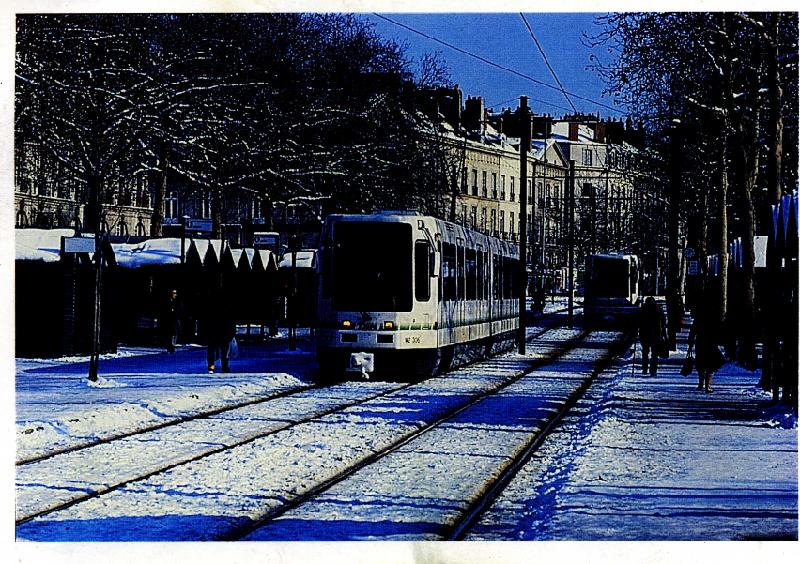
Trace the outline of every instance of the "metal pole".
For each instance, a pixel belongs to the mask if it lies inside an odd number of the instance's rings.
[[[574,304],[574,214],[575,161],[570,159],[568,174],[568,189],[569,193],[568,214],[569,214],[568,223],[568,320],[569,325],[573,328],[574,318],[574,314],[573,310]]]
[[[528,105],[528,100],[526,96],[521,96],[518,112],[520,120],[521,135],[520,150],[520,199],[519,216],[520,226],[519,230],[520,234],[519,250],[520,252],[518,281],[519,317],[518,350],[519,354],[526,354],[526,327],[527,267],[527,242],[528,238],[527,227],[527,208],[528,194],[527,185],[528,173],[527,168],[528,154],[531,143],[531,115]]]
[[[102,247],[100,235],[100,228],[99,223],[95,235],[95,252],[96,270],[95,274],[94,303],[92,346],[90,358],[88,380],[94,382],[98,381],[99,357],[100,325],[101,292],[102,286]]]

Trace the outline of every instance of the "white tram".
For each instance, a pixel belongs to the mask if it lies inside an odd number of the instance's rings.
[[[482,355],[494,343],[513,335],[518,326],[518,249],[514,244],[467,229],[459,225],[410,212],[382,212],[370,215],[329,215],[323,227],[319,257],[320,280],[318,305],[317,356],[323,374],[339,373],[361,364],[364,360],[379,373],[396,373],[411,378],[447,369],[467,349]]]
[[[638,313],[639,291],[639,260],[636,255],[607,253],[609,254],[594,254],[587,257],[585,277],[584,316],[587,324],[601,324],[624,325],[634,322]]]

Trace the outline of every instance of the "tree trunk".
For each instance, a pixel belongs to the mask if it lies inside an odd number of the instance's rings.
[[[217,188],[211,190],[211,208],[212,230],[212,238],[217,239],[221,239],[224,235],[222,231],[222,194],[221,189]]]
[[[680,235],[679,231],[680,227],[679,219],[681,173],[681,155],[682,133],[679,126],[675,125],[672,129],[670,155],[668,239],[668,282],[666,291],[667,313],[669,332],[670,348],[675,349],[676,330],[679,325],[678,321],[682,315],[682,307],[680,295],[680,251],[679,247]]]
[[[87,182],[87,199],[84,207],[83,222],[83,231],[91,233],[99,233],[102,202],[102,182],[99,174],[93,172],[88,175]]]
[[[163,225],[165,214],[165,199],[167,191],[167,171],[169,167],[169,151],[167,143],[164,143],[162,147],[161,166],[157,181],[154,188],[153,209],[151,217],[150,233],[151,237],[161,237],[163,234]]]
[[[779,30],[781,15],[779,11],[773,15],[771,30],[772,42],[769,58],[769,97],[770,116],[767,132],[770,148],[770,156],[767,168],[767,198],[763,215],[764,219],[763,230],[770,232],[772,224],[771,206],[779,204],[782,193],[783,122],[781,113],[782,99],[781,75],[779,60]],[[767,322],[765,328],[764,356],[761,381],[761,386],[766,390],[773,389],[773,383],[778,383],[778,349],[779,335],[778,324]],[[765,318],[769,320],[779,319],[781,306],[780,261],[773,250],[767,254],[767,278]],[[777,384],[772,395],[777,400]]]

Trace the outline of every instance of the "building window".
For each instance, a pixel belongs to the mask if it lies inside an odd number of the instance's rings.
[[[581,196],[584,197],[590,197],[592,194],[592,184],[590,183],[584,183],[581,190]]]
[[[528,203],[532,203],[534,201],[532,189],[532,180],[528,179],[527,184],[527,191],[528,197],[527,199]]]
[[[165,200],[165,218],[178,218],[178,191],[170,191]]]
[[[592,149],[589,147],[583,147],[582,150],[582,164],[585,166],[592,166]]]
[[[461,177],[461,192],[465,194],[467,193],[468,171],[466,167],[464,167],[461,172],[462,172]]]
[[[515,234],[515,214],[514,212],[510,212],[509,221],[509,229],[512,236]]]
[[[497,177],[497,173],[492,173],[492,197],[497,200],[498,194]]]
[[[485,199],[488,195],[487,188],[487,172],[483,170],[482,175],[482,195]]]
[[[510,179],[510,199],[512,202],[515,201],[515,196],[516,198],[515,191],[515,180],[513,176],[511,176]]]
[[[472,171],[472,195],[474,196],[478,196],[478,172],[475,168]]]
[[[496,209],[491,209],[490,228],[490,234],[494,236],[497,236],[497,222]]]
[[[481,229],[484,233],[486,230],[486,223],[487,219],[486,214],[486,209],[484,206],[481,210]]]
[[[461,206],[461,217],[460,217],[462,225],[466,225],[467,217],[467,205],[463,204]]]
[[[500,232],[504,239],[505,237],[505,213],[501,209],[500,214]]]
[[[261,200],[258,198],[253,198],[251,205],[251,219],[256,220],[262,219],[262,209]]]
[[[470,227],[474,229],[477,228],[477,206],[472,206],[471,209]]]
[[[501,182],[500,186],[501,200],[505,200],[506,194],[506,179],[505,175],[501,175]],[[513,197],[512,200],[510,201],[513,201]]]

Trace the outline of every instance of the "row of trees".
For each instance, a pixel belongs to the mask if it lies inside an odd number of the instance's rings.
[[[161,235],[166,188],[176,183],[210,195],[215,235],[219,234],[225,194],[235,189],[259,194],[268,209],[273,202],[326,199],[340,209],[368,210],[377,193],[383,205],[425,207],[427,202],[412,164],[426,160],[406,97],[412,66],[399,45],[379,38],[365,21],[350,15],[316,14],[221,14],[143,15],[95,14],[91,15],[22,15],[17,18],[16,84],[16,147],[33,141],[83,185],[84,225],[88,231],[96,230],[104,190],[118,178],[144,174],[154,180],[152,235]],[[422,76],[436,75],[437,61],[424,59]]]
[[[774,286],[780,278],[775,270],[758,289],[753,243],[755,234],[768,234],[772,225],[771,206],[797,187],[798,13],[633,13],[606,15],[598,19],[606,31],[587,40],[591,45],[607,47],[610,61],[595,60],[595,67],[606,80],[610,90],[648,124],[653,135],[652,146],[661,146],[673,175],[668,192],[674,213],[669,225],[673,257],[684,228],[689,246],[698,248],[701,259],[711,254],[719,255],[719,275],[706,296],[714,301],[720,323],[738,343],[738,360],[749,367],[754,364],[757,328],[765,329],[765,378],[777,393],[778,335],[769,335],[771,323],[757,324],[758,316],[785,315],[785,304],[770,303],[769,296],[781,295]],[[743,247],[741,281],[734,288],[727,253],[730,239],[741,236]],[[795,364],[784,384],[784,396],[794,404],[796,400],[796,354]],[[670,292],[677,292],[676,264],[671,265]]]

